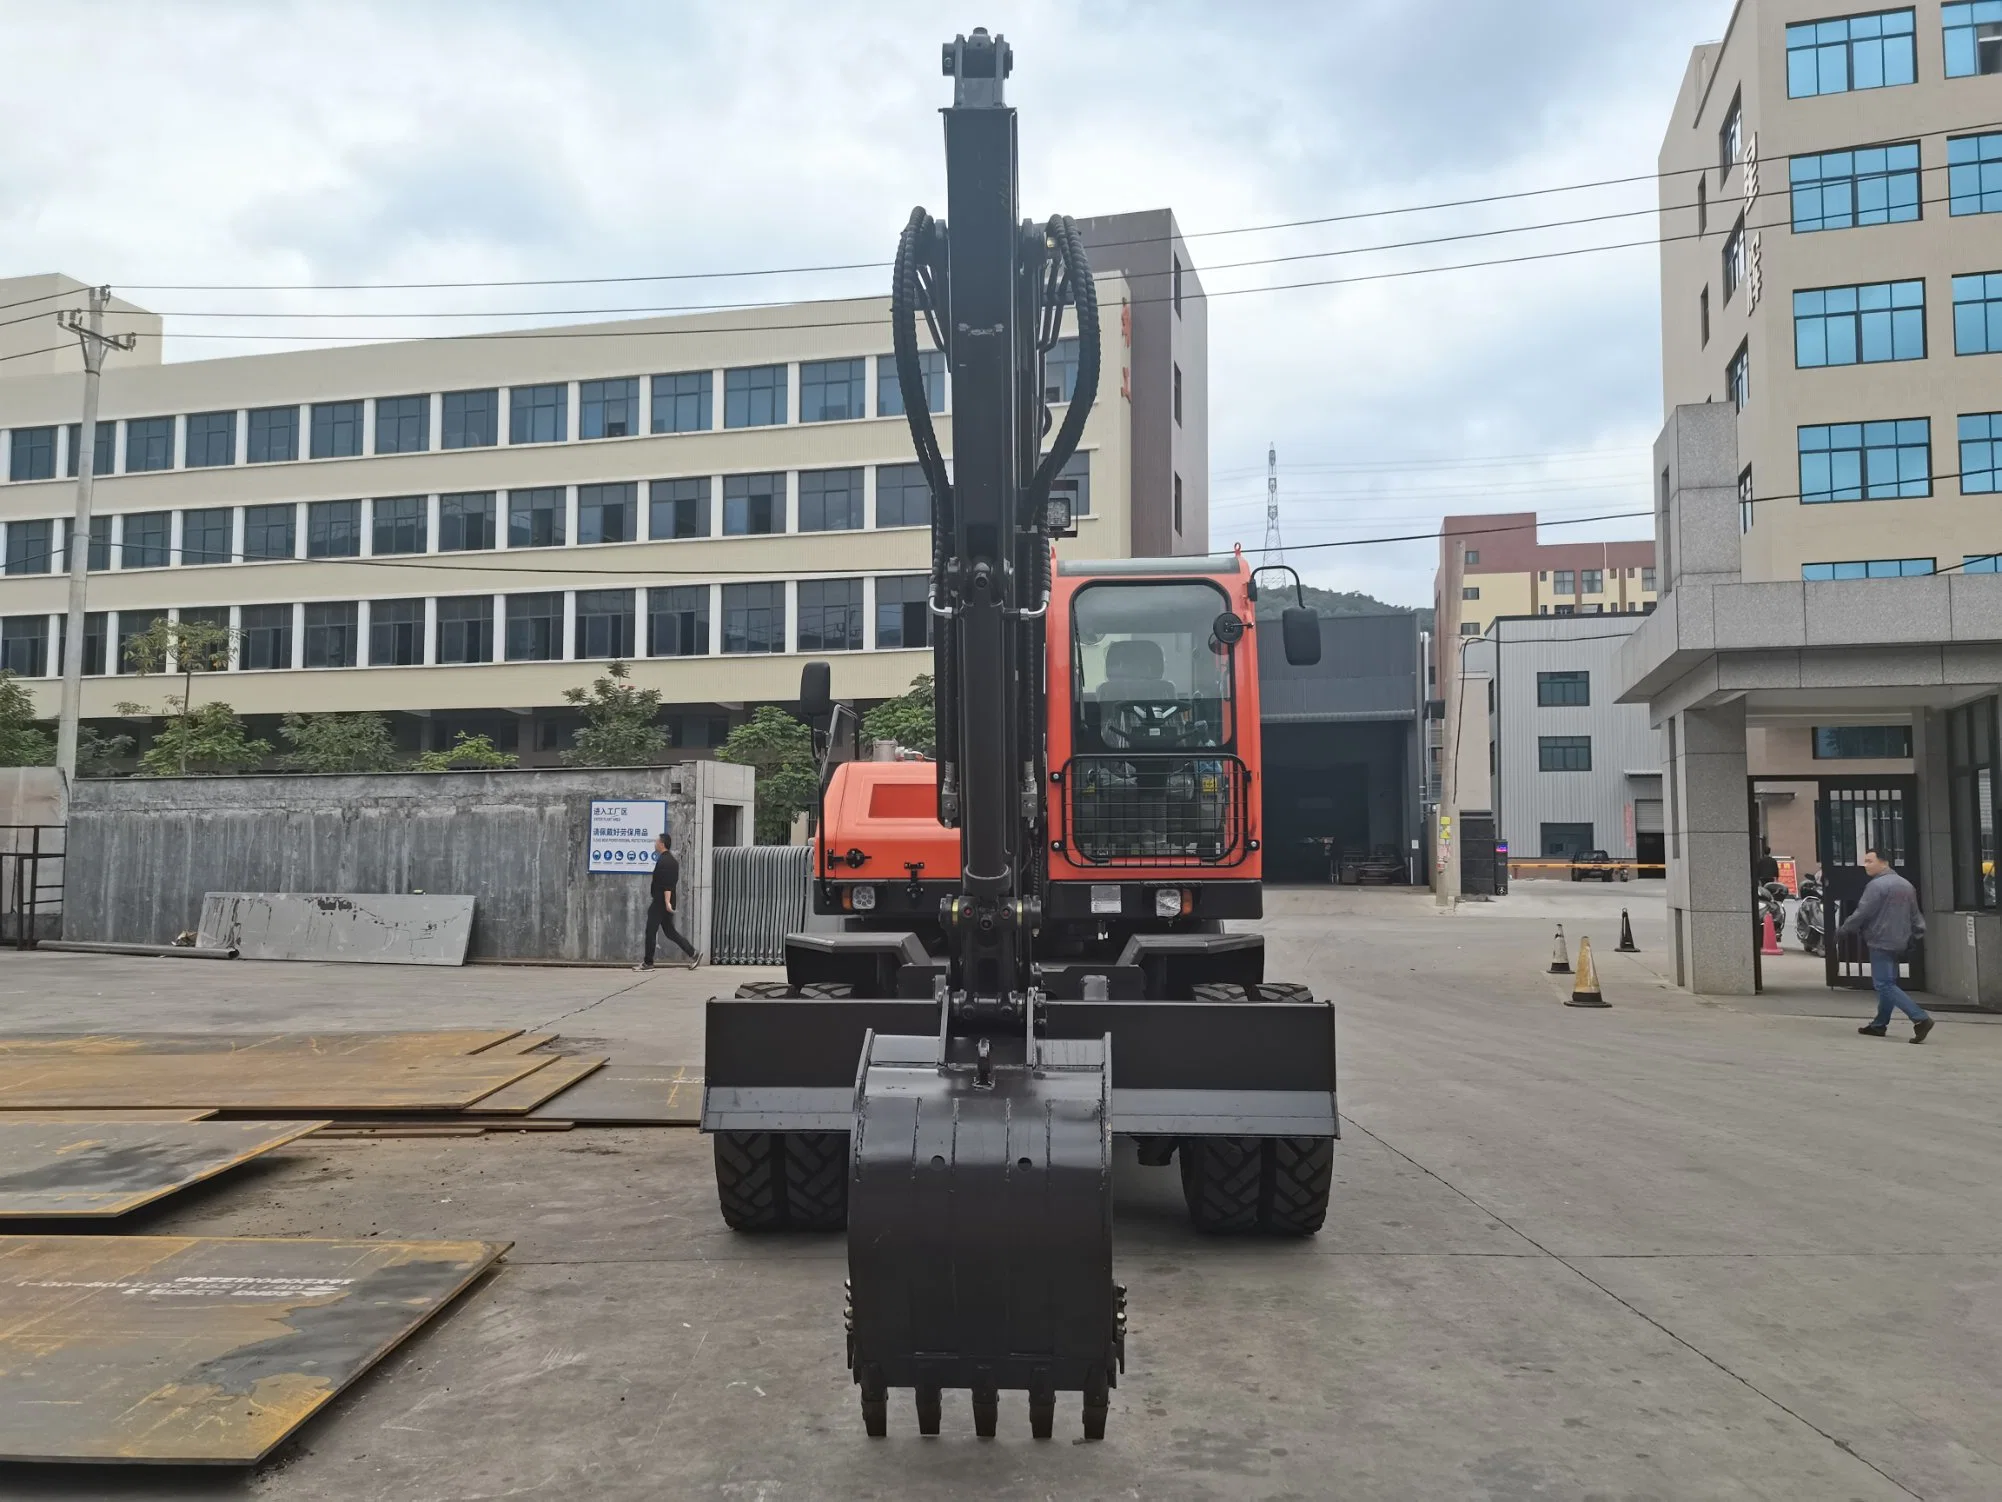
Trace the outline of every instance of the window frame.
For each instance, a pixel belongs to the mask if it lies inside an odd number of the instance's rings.
[[[351,668],[360,664],[359,608],[357,601],[341,602],[308,602],[303,606],[302,665],[310,669]]]
[[[1910,725],[1816,725],[1810,729],[1811,759],[1816,761],[1833,760],[1911,760],[1913,752],[1912,729]],[[1864,749],[1842,749],[1838,736],[1877,731],[1894,731],[1902,733],[1902,750]]]
[[[370,556],[408,556],[427,554],[429,541],[429,500],[423,495],[377,497],[370,507],[369,536]],[[406,541],[415,544],[410,546],[399,545]]]
[[[2002,75],[2002,39],[1994,35],[1983,38],[1980,30],[1986,26],[2002,26],[2002,6],[1997,6],[1994,0],[1950,0],[1942,6],[1942,44],[1944,76],[1948,79]],[[1980,67],[1983,40],[1993,41],[1998,67],[1986,71]],[[1971,46],[1965,67],[1958,66],[1958,44],[1960,32],[1965,32],[1967,41]]]
[[[360,457],[364,453],[365,403],[358,399],[315,403],[309,407],[308,458],[314,460]]]
[[[926,394],[928,411],[935,416],[948,410],[949,394],[947,368],[943,350],[922,349],[917,353]],[[894,354],[876,356],[877,384],[876,416],[881,417],[906,416]]]
[[[722,536],[752,536],[783,535],[789,532],[787,478],[785,471],[766,471],[723,476]],[[768,525],[762,529],[753,529],[750,524],[753,519],[753,502],[764,499],[768,507]],[[743,527],[732,527],[732,502],[742,503]],[[771,482],[765,490],[754,489],[752,481]],[[740,494],[732,495],[733,486],[738,488]]]
[[[573,658],[580,661],[630,660],[635,656],[637,639],[636,593],[633,587],[577,590],[574,595]]]
[[[724,429],[736,429],[788,425],[790,405],[790,382],[788,365],[781,363],[727,368],[724,373]]]
[[[1536,675],[1537,707],[1587,707],[1591,706],[1590,675],[1589,669],[1564,669],[1560,670],[1539,670]]]
[[[583,380],[579,384],[579,410],[578,439],[584,441],[640,436],[643,430],[641,424],[641,382],[638,376]],[[623,412],[623,416],[614,416],[615,411]],[[618,426],[623,431],[611,431]]]
[[[54,569],[54,559],[57,548],[57,521],[49,518],[18,518],[7,521],[5,540],[4,575],[20,577],[52,573]]]
[[[541,486],[507,490],[507,550],[565,547],[567,538],[567,489],[563,486]]]
[[[1788,221],[1792,234],[1831,233],[1890,224],[1920,222],[1924,218],[1923,159],[1918,139],[1796,155],[1788,159]],[[1811,197],[1816,214],[1803,214],[1804,200]],[[1831,163],[1846,161],[1847,170],[1831,173]],[[1831,213],[1829,196],[1834,195],[1841,206]]]
[[[500,446],[500,387],[472,388],[441,393],[440,450],[454,450]]]
[[[1800,504],[1822,504],[1930,497],[1934,494],[1929,417],[1802,425],[1797,429],[1798,487]],[[1856,484],[1837,483],[1836,454],[1855,455]],[[1821,487],[1810,483],[1810,455],[1825,455],[1827,484]],[[1873,455],[1889,454],[1893,475],[1887,479],[1873,475]],[[1923,455],[1923,477],[1906,476],[1907,455]],[[1826,441],[1810,448],[1809,434],[1826,434]],[[1854,432],[1856,447],[1837,443]],[[1906,428],[1918,429],[1923,437],[1908,437]],[[1880,430],[1887,428],[1895,430],[1887,435]]]
[[[799,493],[797,531],[802,534],[862,530],[865,518],[865,469],[859,466],[803,470],[798,471]],[[838,504],[843,508],[839,518],[830,521],[830,504]],[[838,477],[842,480],[839,486],[831,483]]]
[[[182,420],[185,425],[183,467],[191,469],[233,466],[235,462],[237,413],[233,410],[187,413]],[[197,452],[198,440],[201,447],[199,458]]]
[[[929,576],[923,573],[876,575],[874,620],[876,635],[874,646],[879,650],[911,650],[929,647],[931,643],[929,624]],[[894,639],[886,639],[885,621],[894,619],[891,635]],[[909,640],[914,622],[918,640]]]
[[[569,383],[565,382],[546,382],[528,385],[508,387],[508,446],[526,446],[568,442]]]
[[[373,452],[378,455],[387,454],[428,452],[430,448],[430,413],[431,399],[428,393],[374,398],[375,419]],[[393,433],[395,442],[385,445],[385,432]],[[396,403],[395,408],[386,414],[385,409]]]
[[[704,369],[695,371],[665,372],[652,375],[649,379],[649,432],[656,434],[712,431],[713,427],[713,371]],[[681,423],[684,402],[692,402],[693,424]],[[692,390],[664,389],[664,383],[694,382]],[[669,420],[663,423],[663,405]]]
[[[1793,295],[1794,349],[1797,369],[1829,369],[1855,365],[1904,362],[1929,358],[1924,280],[1918,279],[1796,289]],[[1870,356],[1871,340],[1876,339],[1881,350],[1887,340],[1890,353]],[[1853,358],[1831,358],[1839,343]],[[1918,352],[1898,353],[1901,346],[1909,352],[1914,335]],[[1822,359],[1807,358],[1818,348]]]
[[[1824,97],[1910,85],[1917,81],[1916,9],[1910,6],[1808,19],[1786,24],[1783,34],[1788,99]],[[1885,21],[1903,17],[1907,23],[1901,30],[1880,29],[1874,34],[1857,35],[1850,29],[1841,38],[1817,36],[1796,42],[1796,33],[1819,32],[1838,25],[1853,29],[1856,22]],[[1878,52],[1878,83],[1857,83],[1858,44],[1877,44]],[[1892,37],[1904,38],[1907,77],[1890,78],[1883,46]],[[1842,48],[1842,86],[1833,88],[1822,86],[1822,52]],[[1795,53],[1811,54],[1816,86],[1811,89],[1800,89]]]
[[[202,507],[183,510],[179,561],[182,566],[212,566],[233,561],[234,507]],[[197,549],[189,548],[190,534],[199,517],[202,533],[207,534],[213,527],[207,519],[221,517],[222,545],[219,552],[204,546]]]
[[[800,362],[800,399],[799,420],[801,424],[859,420],[867,416],[866,391],[868,362],[866,357],[841,357]],[[836,411],[830,393],[841,392],[841,398]]]
[[[701,585],[652,586],[647,589],[647,656],[660,658],[705,657],[711,655],[711,586]],[[662,650],[670,621],[677,650]]]
[[[787,616],[788,612],[787,587],[783,581],[740,581],[721,585],[721,600],[719,646],[721,655],[784,655],[788,648]],[[766,644],[752,646],[754,623],[758,629],[755,639]],[[761,592],[754,599],[751,591]]]
[[[56,478],[62,430],[56,424],[12,429],[9,457],[9,482],[25,483]]]
[[[509,662],[565,661],[563,591],[557,590],[506,594],[504,659]]]
[[[2002,410],[1992,412],[1958,414],[1956,422],[1959,486],[1962,494],[1994,494],[2002,491]],[[1987,482],[1970,485],[1970,479],[1978,480],[1984,474]],[[1982,425],[1977,432],[1970,428],[1976,422]]]
[[[246,464],[296,462],[299,456],[300,410],[297,404],[249,409],[246,414]],[[273,438],[282,438],[282,452],[274,452]]]
[[[441,493],[439,497],[438,552],[443,553],[493,551],[499,547],[501,522],[499,494],[491,491]],[[465,542],[466,522],[475,518],[480,524],[485,541],[471,543]],[[455,543],[447,540],[456,532],[459,540]],[[484,505],[468,505],[480,502]]]
[[[439,665],[462,665],[489,664],[495,661],[495,610],[493,594],[474,594],[459,596],[439,596],[436,601],[433,658]],[[455,633],[456,646],[451,654],[447,650],[447,630]],[[469,655],[468,640],[476,641],[483,655]]]
[[[425,600],[421,597],[371,601],[366,666],[373,667],[423,666],[425,661]]]
[[[362,504],[359,500],[323,500],[310,502],[307,506],[306,555],[307,559],[360,558],[363,537]]]
[[[240,671],[290,671],[293,664],[294,611],[290,604],[242,605],[239,615],[237,662]],[[121,612],[120,634],[123,638],[123,612]],[[267,662],[265,647],[272,648]]]
[[[171,560],[172,532],[172,512],[165,510],[125,513],[115,562],[119,570],[169,567]],[[134,532],[135,523],[141,524],[141,536],[135,540]]]
[[[1544,773],[1592,772],[1593,768],[1592,736],[1588,734],[1538,735],[1538,771]]]
[[[297,504],[288,502],[244,506],[242,560],[247,561],[278,561],[294,559],[297,555],[298,541]],[[266,550],[274,528],[282,516],[285,550],[281,553]],[[253,531],[257,534],[257,549],[253,550]]]
[[[638,484],[634,481],[578,485],[577,542],[579,546],[636,542],[638,535]],[[615,523],[610,529],[606,524],[608,519]],[[595,525],[586,518],[594,517]]]
[[[2002,270],[1954,274],[1952,280],[1955,356],[1962,357],[2002,353]],[[1971,330],[1978,322],[1982,348],[1968,348]],[[1974,318],[1966,317],[1964,310],[1982,309]]]
[[[703,475],[651,480],[648,486],[648,541],[683,540],[711,537],[713,524],[711,476]],[[665,529],[661,524],[664,510],[670,524]],[[689,521],[688,530],[683,530],[684,517]]]
[[[858,652],[866,649],[868,623],[865,612],[865,590],[861,576],[803,579],[797,582],[796,652]],[[837,640],[829,631],[830,620],[836,620],[843,632]]]
[[[171,417],[136,418],[126,420],[126,444],[123,473],[163,472],[174,468],[175,433],[177,418]]]

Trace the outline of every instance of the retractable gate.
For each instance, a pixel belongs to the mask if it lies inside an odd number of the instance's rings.
[[[713,849],[710,942],[710,959],[717,964],[782,964],[785,937],[806,927],[811,874],[811,846],[732,846]]]
[[[1855,907],[1869,878],[1860,865],[1864,851],[1874,849],[1903,877],[1919,888],[1917,779],[1911,775],[1820,779],[1816,810],[1827,938],[1824,951],[1828,986],[1868,989],[1872,984],[1868,954],[1857,937],[1840,938],[1837,926]],[[1900,964],[1900,981],[1912,989],[1925,989],[1924,941],[1915,942]]]

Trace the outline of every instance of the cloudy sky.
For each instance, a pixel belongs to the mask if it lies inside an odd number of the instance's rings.
[[[1649,173],[1690,46],[1722,33],[1729,0],[1322,0],[1317,5],[992,3],[949,18],[933,3],[666,3],[404,0],[394,4],[0,0],[0,49],[14,59],[0,102],[0,276],[61,269],[167,313],[177,334],[422,333],[445,327],[424,314],[637,308],[874,293],[884,280],[875,270],[715,280],[419,292],[169,290],[168,284],[355,283],[650,275],[884,260],[911,204],[943,202],[938,46],[951,30],[986,24],[1015,45],[1025,210],[1089,215],[1170,205],[1188,232],[1211,294],[1212,541],[1262,541],[1265,446],[1277,444],[1288,544],[1427,530],[1443,513],[1537,508],[1547,520],[1646,508],[1648,447],[1660,421],[1656,254],[1648,247],[1400,278],[1385,273],[1651,237],[1651,182],[1419,213],[1381,211]],[[1435,547],[1408,544],[1297,551],[1311,582],[1426,604]],[[169,360],[284,347],[267,341],[175,337]],[[1632,212],[1598,222],[1382,251],[1375,246]],[[1550,539],[1640,535],[1633,519],[1551,529]],[[249,319],[221,314],[366,311],[395,318]],[[1277,222],[1360,214],[1340,223],[1231,234]],[[492,317],[451,326],[515,326],[535,319]],[[1339,277],[1346,285],[1261,290]]]

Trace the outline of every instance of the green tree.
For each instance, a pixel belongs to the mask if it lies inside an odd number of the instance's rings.
[[[130,754],[135,742],[133,736],[125,734],[105,735],[89,724],[80,724],[77,751],[77,773],[79,777],[112,777],[120,774],[115,762]]]
[[[933,679],[926,673],[915,678],[906,694],[877,705],[863,716],[861,726],[864,739],[871,744],[884,740],[931,756],[935,746],[935,705]]]
[[[244,747],[260,747],[259,756],[271,750],[267,742],[242,740],[242,725],[232,711],[210,716],[205,728],[198,732],[193,725],[192,687],[195,673],[226,670],[239,632],[207,621],[171,621],[161,617],[127,641],[123,650],[134,671],[143,676],[170,670],[183,676],[183,694],[167,697],[167,703],[178,722],[140,760],[155,775],[188,774],[200,745],[227,752],[230,746],[225,724],[234,724]],[[177,746],[184,757],[177,767],[157,768],[148,761],[162,743]]]
[[[765,844],[786,844],[794,817],[815,803],[820,785],[811,729],[777,706],[758,706],[751,719],[735,728],[717,752],[718,759],[755,768],[756,774],[756,839]]]
[[[398,757],[389,725],[384,715],[369,713],[331,713],[307,717],[288,712],[283,718],[281,737],[294,748],[281,759],[288,768],[321,773],[347,773],[387,771],[396,766]]]
[[[565,691],[565,700],[584,709],[586,723],[576,736],[574,748],[563,755],[564,764],[583,767],[625,767],[657,764],[664,759],[670,745],[665,731],[654,723],[662,698],[658,689],[643,689],[631,682],[627,663],[614,660],[588,690],[573,687]]]
[[[413,765],[414,770],[425,772],[441,772],[455,770],[480,770],[513,768],[519,762],[515,754],[501,752],[487,735],[473,735],[461,730],[449,749],[424,752]]]
[[[32,696],[11,671],[0,669],[0,766],[16,767],[49,765],[54,762],[54,739],[37,724]]]
[[[261,762],[272,750],[268,741],[249,737],[243,721],[226,702],[213,701],[190,710],[176,695],[167,697],[169,720],[164,728],[138,760],[142,772],[154,776],[227,773],[244,770]],[[124,714],[141,714],[146,712],[141,704],[121,703],[116,707]]]

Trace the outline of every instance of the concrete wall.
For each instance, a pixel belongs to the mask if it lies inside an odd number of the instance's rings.
[[[476,899],[471,955],[475,959],[637,960],[649,887],[646,872],[587,875],[586,834],[592,798],[666,798],[683,875],[678,907],[684,931],[706,953],[712,841],[718,807],[735,807],[740,841],[749,839],[754,775],[749,768],[707,761],[661,768],[81,781],[72,800],[64,933],[71,940],[163,943],[196,926],[207,891],[466,894]]]

